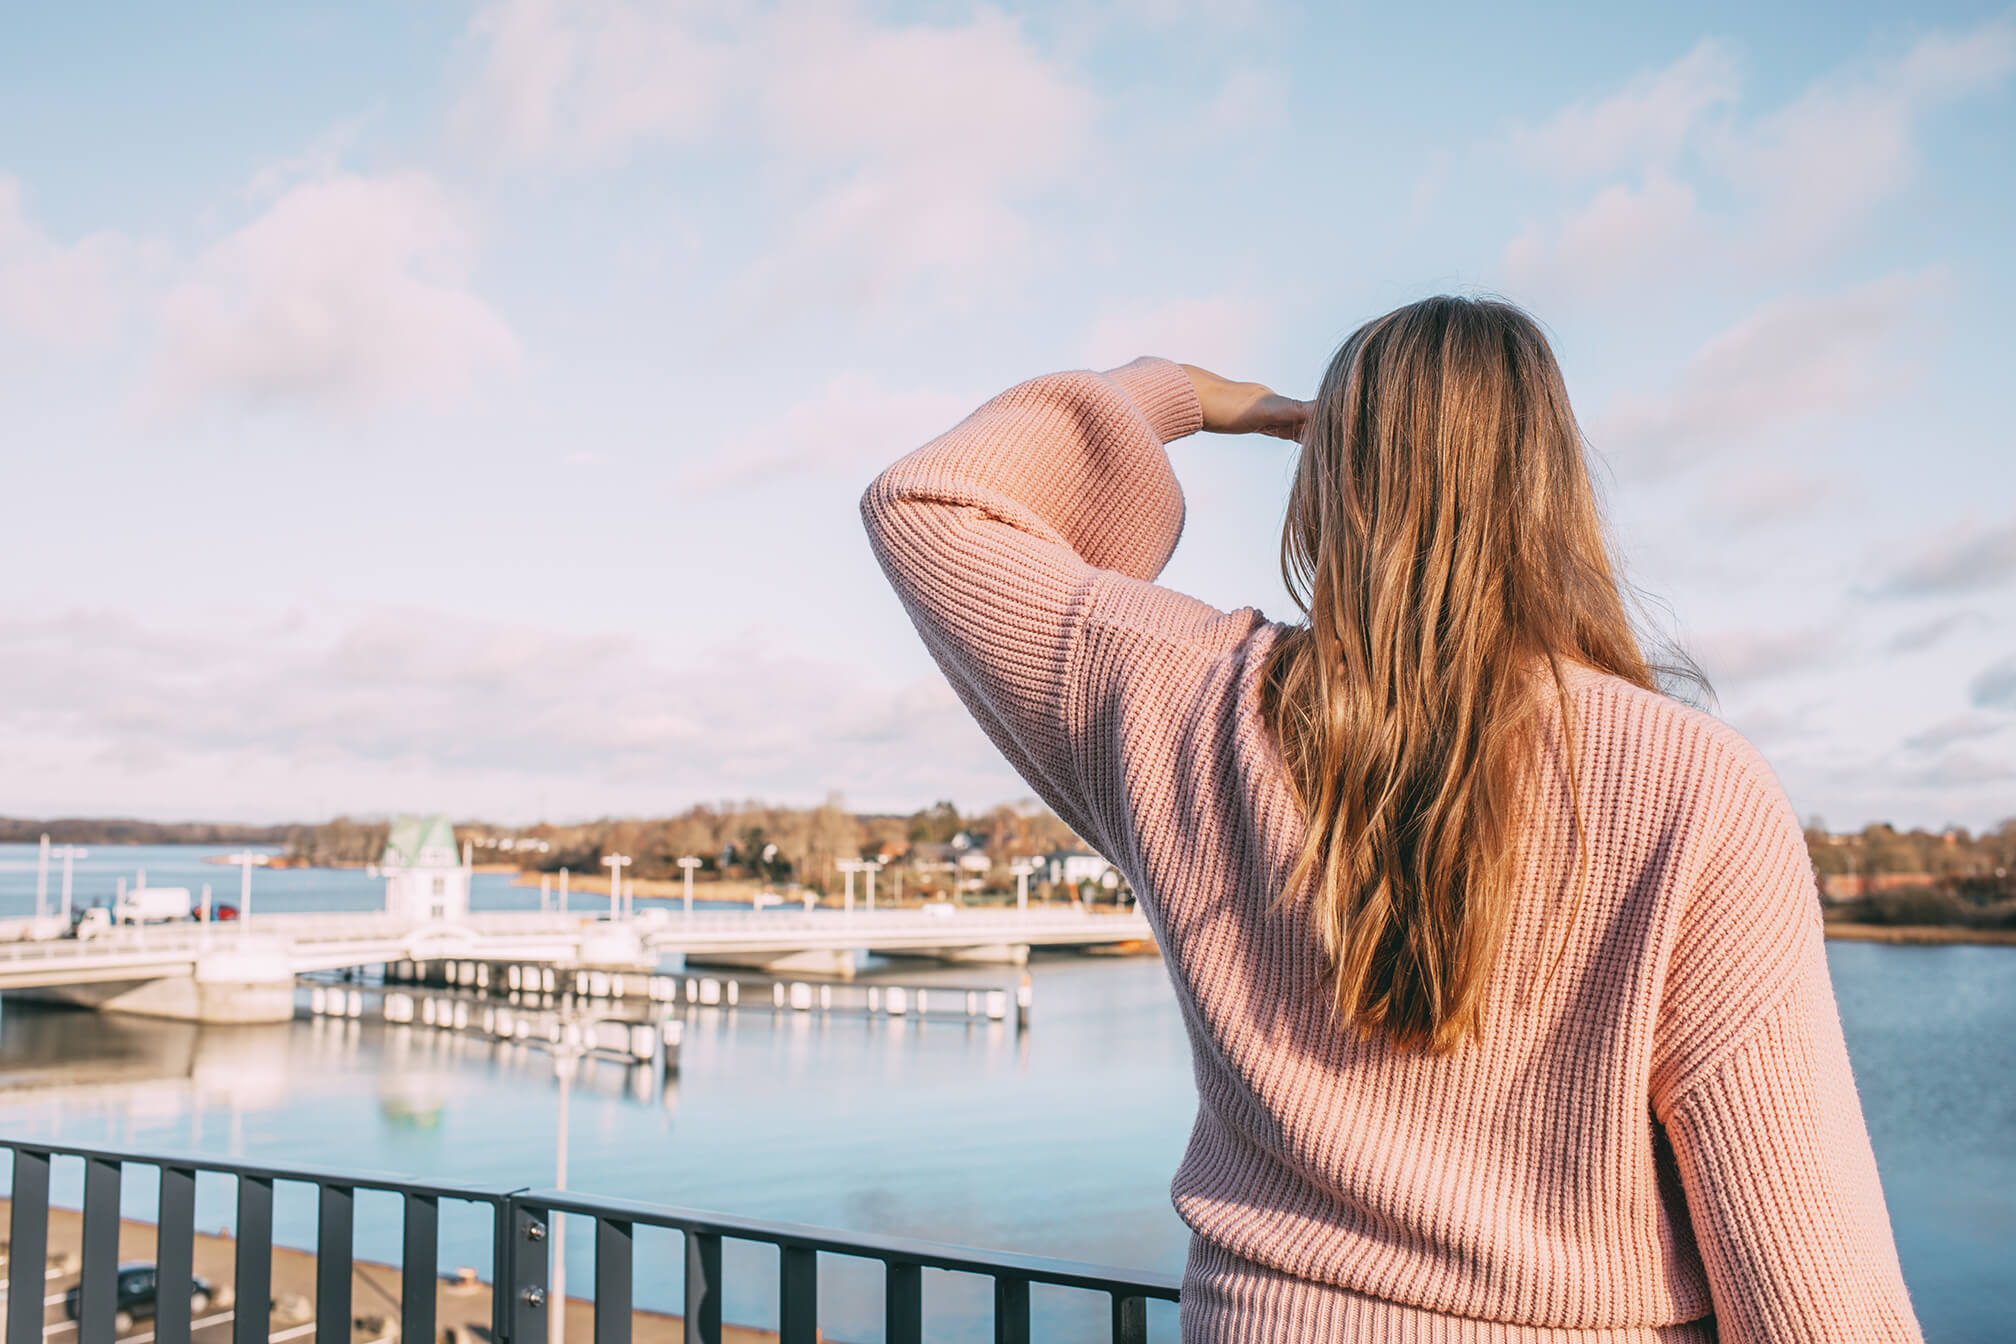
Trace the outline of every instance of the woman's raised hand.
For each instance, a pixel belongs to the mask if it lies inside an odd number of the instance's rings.
[[[1230,381],[1197,366],[1179,365],[1191,379],[1200,403],[1204,431],[1227,434],[1262,433],[1290,440],[1299,440],[1311,409],[1309,403],[1282,396],[1260,383]]]

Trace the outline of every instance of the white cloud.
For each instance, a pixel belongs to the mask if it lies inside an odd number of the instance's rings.
[[[419,804],[524,815],[541,794],[562,817],[671,808],[722,795],[812,800],[837,787],[865,806],[912,806],[947,793],[973,805],[1026,793],[939,676],[891,686],[858,668],[795,653],[756,635],[699,643],[691,654],[671,661],[629,635],[570,635],[528,625],[483,624],[442,610],[381,608],[339,616],[264,618],[254,613],[217,613],[200,635],[100,611],[0,616],[9,655],[0,674],[0,751],[13,765],[0,809],[37,815],[66,803],[66,788],[87,787],[92,811],[290,817],[326,808],[374,811]],[[248,793],[235,774],[258,780],[265,794]]]
[[[1517,158],[1571,180],[1612,176],[1586,202],[1528,226],[1508,246],[1500,264],[1511,285],[1547,297],[1580,297],[1625,287],[1641,305],[1649,288],[1698,289],[1706,279],[1753,285],[1853,231],[1878,206],[1897,197],[1916,175],[1921,124],[1940,105],[1991,90],[2016,70],[2016,24],[2001,18],[1960,33],[1931,33],[1888,60],[1822,77],[1787,103],[1747,115],[1737,106],[1741,85],[1731,53],[1711,40],[1665,70],[1640,75],[1614,96],[1572,104],[1538,129],[1514,129],[1509,142]]]
[[[1573,179],[1605,173],[1620,166],[1669,157],[1697,131],[1706,115],[1737,100],[1741,77],[1734,54],[1725,45],[1710,38],[1668,67],[1637,74],[1620,91],[1599,99],[1578,101],[1564,108],[1542,126],[1515,128],[1509,137],[1513,151],[1523,161],[1556,176]]]
[[[1883,595],[1905,597],[1938,596],[1997,587],[2016,577],[2016,520],[1996,526],[1983,527],[1943,526],[1939,535],[1897,567],[1878,589]]]
[[[1216,90],[1198,109],[1197,128],[1200,135],[1216,139],[1228,139],[1271,129],[1284,124],[1288,118],[1287,81],[1280,73],[1249,67],[1242,67],[1230,71]]]
[[[1658,393],[1629,395],[1614,401],[1590,423],[1591,441],[1623,469],[1642,475],[1674,470],[1792,421],[1849,415],[1884,403],[1906,392],[1918,376],[1918,366],[1904,353],[1906,337],[1942,281],[1934,272],[1893,276],[1821,299],[1783,300],[1766,305],[1705,344],[1670,387]]]
[[[1741,533],[1765,527],[1776,527],[1838,504],[1846,491],[1838,476],[1765,467],[1716,474],[1703,489],[1699,514],[1705,524],[1725,533]]]
[[[1739,629],[1716,632],[1690,642],[1690,651],[1715,686],[1742,685],[1785,676],[1839,658],[1842,646],[1839,634],[1830,626],[1814,626],[1785,629]]]
[[[1948,788],[1997,784],[2016,778],[2016,767],[2012,767],[2006,758],[1999,757],[1991,758],[1967,751],[1954,751],[1946,754],[1930,765],[1905,776],[1907,782],[1927,788]]]
[[[2016,27],[2007,18],[1990,21],[1964,33],[1929,33],[1901,57],[1864,72],[1822,80],[1792,102],[1750,126],[1726,128],[1707,151],[1709,160],[1723,176],[1765,202],[1759,216],[1774,252],[1807,248],[1836,236],[1859,221],[1871,207],[1893,196],[1911,181],[1918,167],[1917,130],[1924,117],[1941,104],[1992,89],[2016,70]]]
[[[1185,298],[1110,307],[1094,317],[1081,342],[1079,358],[1088,368],[1111,368],[1142,355],[1156,355],[1209,368],[1230,378],[1241,379],[1255,357],[1270,314],[1260,302],[1233,295]]]
[[[764,423],[751,426],[681,479],[683,489],[701,492],[729,489],[804,471],[858,472],[865,487],[869,473],[950,428],[976,407],[979,399],[929,391],[895,390],[873,375],[850,373],[832,377],[814,397],[791,406]]]
[[[17,179],[0,172],[0,337],[17,336],[26,349],[51,346],[73,351],[100,345],[114,335],[131,311],[122,289],[133,281],[133,270],[140,260],[135,244],[115,234],[100,231],[69,242],[57,242],[40,231],[28,216],[22,187]]]
[[[732,91],[730,47],[689,31],[683,20],[703,17],[605,0],[508,0],[483,10],[470,25],[481,51],[482,70],[455,111],[456,119],[467,136],[488,147],[507,145],[524,152],[599,157],[620,154],[641,138],[687,142],[700,137],[716,122],[720,101]]]
[[[170,414],[222,405],[289,406],[344,412],[458,396],[482,370],[513,360],[517,343],[503,319],[468,287],[474,247],[461,213],[447,193],[425,176],[378,177],[340,176],[296,186],[282,195],[250,223],[205,251],[164,299],[150,401]]]
[[[1532,224],[1508,245],[1501,261],[1509,283],[1515,290],[1581,297],[1636,292],[1647,279],[1685,267],[1700,254],[1707,240],[1694,189],[1655,168],[1637,184],[1605,186],[1587,204],[1544,226]]]
[[[1986,618],[1977,612],[1963,611],[1942,615],[1910,626],[1896,633],[1885,646],[1889,652],[1903,654],[1922,652],[1935,646],[1956,632],[1969,627],[1987,624]]]
[[[649,145],[734,144],[753,197],[778,224],[774,245],[742,279],[736,304],[756,306],[760,320],[786,307],[826,304],[852,309],[900,300],[912,304],[960,301],[963,286],[1005,292],[1015,260],[1031,242],[1024,209],[1032,197],[1068,184],[1090,154],[1098,102],[1080,79],[1036,49],[1015,20],[984,6],[956,25],[882,25],[844,8],[815,13],[657,8],[615,1],[560,7],[541,0],[503,0],[475,22],[483,66],[457,117],[482,142],[549,159],[609,157]]]
[[[1929,752],[1949,747],[1957,743],[1974,741],[1999,734],[2011,725],[2009,720],[1976,713],[1970,713],[1945,719],[1932,724],[1905,739],[1904,746],[1913,752]]]

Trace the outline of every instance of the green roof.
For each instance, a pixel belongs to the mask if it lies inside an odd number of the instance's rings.
[[[392,823],[380,866],[412,867],[421,865],[423,853],[429,850],[437,850],[447,854],[449,864],[454,864],[457,848],[451,822],[445,814],[430,818],[402,815]]]

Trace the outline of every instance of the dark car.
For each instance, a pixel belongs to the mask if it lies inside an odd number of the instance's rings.
[[[153,1263],[138,1262],[121,1265],[117,1271],[116,1288],[115,1332],[123,1333],[131,1329],[138,1319],[151,1319],[156,1315],[157,1269]],[[208,1312],[214,1297],[214,1288],[205,1280],[192,1276],[190,1282],[190,1310],[192,1318],[201,1316]],[[81,1286],[71,1288],[65,1296],[65,1312],[72,1321],[79,1318],[81,1306]]]

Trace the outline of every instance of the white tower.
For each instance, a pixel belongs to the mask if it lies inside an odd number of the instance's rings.
[[[386,880],[386,910],[389,915],[411,919],[458,920],[468,913],[471,870],[465,861],[458,859],[452,826],[446,816],[423,818],[403,815],[393,822],[380,865]]]

